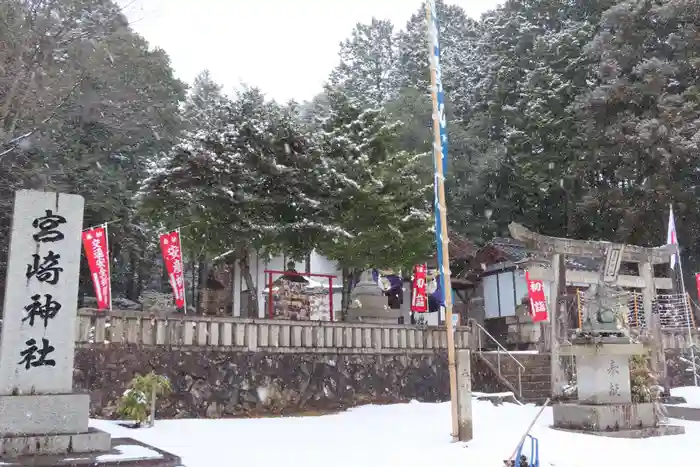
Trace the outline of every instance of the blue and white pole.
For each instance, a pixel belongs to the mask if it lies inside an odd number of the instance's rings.
[[[429,58],[430,62],[431,90],[433,106],[433,125],[434,143],[433,148],[435,175],[434,174],[435,204],[434,211],[438,269],[442,291],[441,303],[445,309],[445,319],[447,339],[448,363],[451,401],[452,435],[455,440],[460,439],[459,410],[457,395],[457,377],[454,339],[453,308],[449,263],[449,239],[447,225],[447,217],[445,197],[444,176],[447,165],[447,135],[443,88],[441,79],[440,52],[438,33],[438,22],[435,5],[435,0],[426,0],[426,15],[428,26]]]

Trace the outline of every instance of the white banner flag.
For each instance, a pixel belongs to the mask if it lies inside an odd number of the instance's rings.
[[[667,239],[667,244],[678,244],[676,230],[675,221],[673,212],[672,205],[670,205],[669,218],[668,224]],[[675,254],[671,257],[671,261],[670,265],[671,269],[675,269],[676,260],[676,256]]]

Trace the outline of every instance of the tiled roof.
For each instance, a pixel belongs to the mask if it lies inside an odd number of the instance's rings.
[[[449,231],[450,258],[456,260],[464,260],[472,258],[479,248],[474,243],[458,234],[453,231]]]
[[[474,257],[474,256],[479,249],[476,244],[458,234],[453,231],[449,231],[449,249],[450,263],[467,260],[467,261]],[[436,259],[434,255],[427,260],[427,264],[433,268],[436,264]]]

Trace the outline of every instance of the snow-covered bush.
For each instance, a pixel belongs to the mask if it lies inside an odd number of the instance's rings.
[[[172,390],[169,380],[165,377],[152,372],[146,375],[138,375],[131,381],[130,386],[123,394],[119,402],[118,411],[122,416],[129,420],[133,420],[138,427],[150,418],[153,423],[154,414],[149,402],[154,400],[156,396],[165,395]]]

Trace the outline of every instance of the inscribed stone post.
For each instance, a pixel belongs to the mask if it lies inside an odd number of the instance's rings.
[[[81,236],[84,202],[82,196],[24,190],[16,193],[9,252],[0,353],[0,395],[68,394],[72,392],[73,369],[77,311],[78,281],[81,250]]]
[[[578,355],[577,360],[577,372],[578,398],[582,403],[593,404],[608,404],[631,403],[631,387],[629,361],[629,355]]]
[[[471,351],[466,349],[460,349],[457,353],[458,389],[458,420],[459,430],[458,437],[459,441],[470,441],[473,437],[472,395],[471,382]]]

